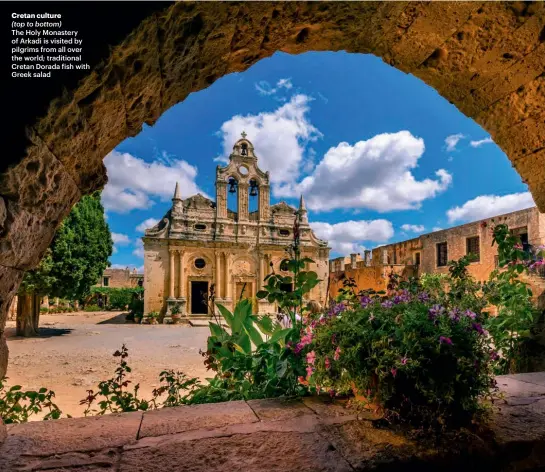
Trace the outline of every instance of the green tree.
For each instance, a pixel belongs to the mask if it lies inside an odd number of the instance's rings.
[[[17,318],[17,336],[33,336],[38,334],[40,296],[46,295],[74,300],[80,300],[90,293],[91,287],[97,283],[103,272],[109,266],[108,260],[113,250],[113,243],[110,231],[104,216],[104,209],[100,200],[100,192],[84,197],[73,207],[71,212],[61,224],[50,247],[37,268],[26,273],[20,288]]]

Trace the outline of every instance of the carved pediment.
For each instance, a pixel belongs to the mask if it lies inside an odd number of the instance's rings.
[[[271,212],[274,213],[290,215],[294,215],[295,214],[297,210],[293,207],[289,205],[286,202],[282,201],[272,206],[271,207]]]
[[[161,220],[154,226],[145,230],[145,235],[155,237],[165,237],[169,228],[170,224],[171,211],[169,210]]]
[[[205,197],[199,193],[199,194],[193,196],[188,198],[184,202],[184,207],[189,209],[211,209],[215,208],[215,203],[211,200]]]
[[[238,276],[254,276],[254,270],[253,265],[250,261],[243,259],[239,259],[234,262],[232,270],[233,275]]]

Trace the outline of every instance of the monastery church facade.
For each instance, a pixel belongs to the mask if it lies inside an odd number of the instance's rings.
[[[308,264],[307,270],[315,270],[321,281],[307,298],[325,304],[329,266],[329,248],[326,241],[318,239],[310,227],[303,197],[297,209],[283,202],[270,206],[270,188],[269,173],[259,169],[253,146],[244,133],[234,146],[227,165],[216,169],[216,202],[199,194],[185,199],[181,198],[178,183],[175,189],[171,208],[157,225],[146,230],[143,238],[144,250],[144,313],[155,311],[162,313],[168,319],[173,307],[177,306],[182,316],[190,319],[210,315],[213,308],[207,301],[213,283],[215,300],[231,310],[240,297],[253,299],[255,313],[276,313],[276,307],[266,301],[256,300],[255,295],[263,286],[265,276],[272,272],[288,275],[279,264],[286,256],[286,248],[293,243],[293,226],[297,213],[300,219],[300,240],[302,256],[311,258],[315,263]],[[228,194],[236,195],[236,212],[228,208]],[[250,211],[250,199],[256,199],[257,211]]]

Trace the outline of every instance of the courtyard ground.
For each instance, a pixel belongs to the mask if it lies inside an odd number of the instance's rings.
[[[67,314],[44,315],[40,317],[40,338],[23,338],[15,336],[15,321],[7,321],[6,332],[9,350],[8,385],[22,385],[24,389],[36,389],[46,387],[56,392],[56,402],[63,413],[82,417],[84,408],[78,404],[90,388],[96,390],[97,383],[113,376],[117,359],[111,355],[125,343],[129,350],[128,364],[133,370],[130,379],[134,384],[140,383],[140,397],[150,397],[153,389],[159,385],[159,373],[166,369],[181,370],[189,376],[204,379],[211,376],[204,366],[199,350],[205,348],[209,330],[204,327],[188,327],[180,325],[140,325],[125,322],[125,314],[118,312],[79,312]]]

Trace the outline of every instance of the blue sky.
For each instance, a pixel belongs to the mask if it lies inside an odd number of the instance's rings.
[[[143,263],[141,244],[142,228],[161,218],[168,209],[176,181],[180,181],[183,198],[199,192],[214,198],[215,167],[226,158],[243,129],[254,144],[260,167],[271,172],[273,203],[283,200],[296,206],[300,193],[304,194],[309,210],[309,218],[318,236],[329,240],[333,257],[416,236],[423,233],[531,206],[532,198],[508,159],[483,129],[418,79],[397,70],[370,55],[322,52],[295,56],[279,53],[258,63],[245,72],[226,76],[167,111],[153,127],[146,126],[138,136],[124,141],[104,159],[110,180],[103,193],[103,201],[115,243],[115,252],[111,259],[112,265],[141,267]]]

